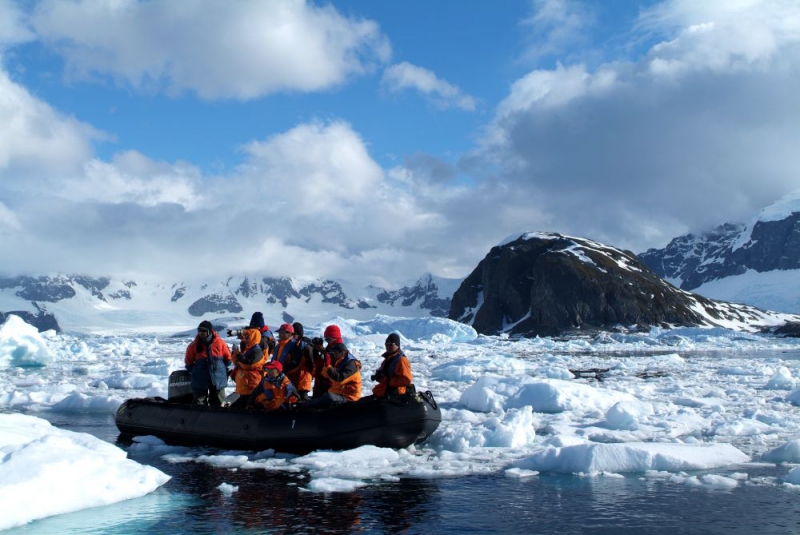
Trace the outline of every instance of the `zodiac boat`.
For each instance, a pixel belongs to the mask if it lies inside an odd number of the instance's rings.
[[[304,454],[319,449],[338,450],[350,449],[365,445],[395,448],[403,448],[424,442],[437,428],[441,420],[441,412],[432,394],[428,392],[385,398],[365,397],[357,401],[326,408],[303,408],[301,404],[292,408],[269,411],[208,407],[185,402],[185,396],[173,396],[171,391],[169,401],[162,398],[136,398],[125,401],[118,409],[115,420],[122,436],[153,435],[169,443],[210,446],[228,449],[261,450],[272,449],[282,452]]]

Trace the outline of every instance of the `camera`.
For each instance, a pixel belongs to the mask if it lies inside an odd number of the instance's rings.
[[[375,374],[371,375],[370,379],[373,381],[380,382],[380,381],[384,376],[384,374],[382,370],[378,370]]]
[[[242,329],[228,329],[226,334],[230,337],[234,336],[239,337],[240,337],[242,333]]]

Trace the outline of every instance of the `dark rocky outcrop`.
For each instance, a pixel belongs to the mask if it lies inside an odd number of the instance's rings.
[[[189,306],[188,311],[192,316],[201,317],[207,313],[238,313],[243,311],[242,307],[233,295],[228,295],[212,294],[199,299]]]
[[[716,302],[678,289],[667,283],[651,271],[632,253],[584,239],[544,233],[526,234],[513,241],[493,248],[453,295],[449,318],[470,324],[480,333],[493,335],[504,332],[525,336],[552,336],[575,330],[612,330],[620,327],[683,326],[714,325],[716,320],[755,321],[762,311],[749,307]]]
[[[779,336],[796,338],[800,338],[800,322],[786,322],[785,324],[775,329],[771,329],[766,332]]]
[[[37,328],[40,333],[48,330],[54,330],[61,333],[61,329],[55,317],[51,314],[44,311],[39,311],[35,314],[25,311],[10,311],[8,312],[0,312],[0,324],[4,323],[9,315],[15,315],[19,317],[27,323]]]
[[[759,272],[800,269],[800,212],[795,212],[780,220],[759,221],[747,226],[731,223],[718,227],[714,231],[697,236],[690,234],[673,239],[664,249],[651,249],[639,256],[642,261],[660,277],[676,281],[682,289],[692,290],[707,282],[745,273],[748,269]]]
[[[447,297],[441,297],[439,287],[430,275],[426,275],[418,280],[415,285],[409,287],[407,286],[394,291],[390,291],[386,290],[381,292],[376,296],[377,300],[383,303],[394,305],[399,301],[403,306],[407,307],[419,303],[419,308],[430,310],[430,315],[437,317],[447,317],[451,304],[451,299]]]

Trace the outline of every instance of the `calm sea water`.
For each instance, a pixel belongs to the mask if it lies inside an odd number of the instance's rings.
[[[727,534],[760,535],[800,533],[800,493],[774,482],[787,472],[787,467],[747,466],[750,480],[731,490],[716,490],[632,476],[621,478],[587,478],[568,475],[546,475],[520,480],[508,478],[501,474],[426,480],[407,479],[394,483],[377,483],[353,492],[318,494],[301,490],[306,481],[296,474],[250,470],[233,471],[198,463],[172,464],[151,456],[143,457],[131,452],[132,459],[155,466],[174,477],[163,487],[146,497],[118,504],[45,519],[4,533],[11,535],[22,533],[140,534],[227,533],[408,533],[433,534],[445,533],[650,534]],[[118,433],[111,416],[44,413],[36,413],[62,428],[89,433],[127,449],[127,443],[117,442]],[[225,496],[216,488],[223,482],[240,487],[232,496]],[[782,358],[797,358],[783,353]]]

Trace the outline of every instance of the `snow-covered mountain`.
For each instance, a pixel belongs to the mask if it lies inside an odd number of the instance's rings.
[[[460,281],[425,275],[412,285],[393,290],[372,286],[362,287],[346,282],[327,280],[302,281],[297,279],[238,276],[224,280],[190,284],[61,275],[38,276],[0,277],[0,312],[22,311],[35,316],[52,315],[64,330],[85,332],[151,330],[175,331],[194,326],[203,319],[227,318],[228,322],[246,324],[253,311],[262,311],[270,326],[293,321],[314,324],[339,316],[357,320],[371,319],[378,314],[409,317],[434,316],[443,317],[448,314],[452,295]]]
[[[651,249],[639,255],[642,262],[658,275],[680,288],[714,299],[750,304],[761,308],[785,312],[800,313],[800,190],[757,213],[748,224],[728,223],[701,235],[688,234],[674,239],[663,249]]]
[[[648,330],[653,327],[717,327],[752,332],[800,321],[800,316],[767,311],[746,305],[713,300],[676,288],[653,273],[632,253],[583,238],[551,233],[532,232],[513,236],[491,250],[453,295],[450,318],[473,326],[479,333],[493,335],[504,333],[529,337],[603,330]]]

